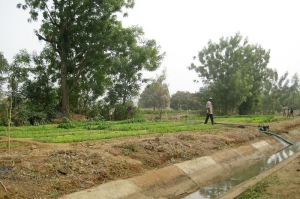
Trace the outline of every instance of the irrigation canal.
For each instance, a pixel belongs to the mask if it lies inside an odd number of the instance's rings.
[[[250,179],[271,168],[280,162],[295,154],[296,152],[300,151],[300,142],[298,142],[287,146],[281,150],[267,157],[263,157],[261,161],[260,161],[255,164],[251,165],[247,168],[236,173],[228,178],[214,184],[209,185],[183,198],[184,199],[213,199],[218,197],[230,190],[232,188]]]

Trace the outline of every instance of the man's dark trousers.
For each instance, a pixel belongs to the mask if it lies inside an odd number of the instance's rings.
[[[207,114],[205,121],[205,123],[206,125],[209,118],[210,118],[211,122],[211,124],[214,124],[213,114]]]

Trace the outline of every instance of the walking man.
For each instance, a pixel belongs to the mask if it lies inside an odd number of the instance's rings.
[[[284,104],[282,107],[283,117],[284,117],[288,116],[286,114],[286,108]]]
[[[204,123],[207,124],[209,118],[210,118],[212,126],[214,124],[213,113],[212,98],[210,97],[206,104],[207,115]]]
[[[293,111],[293,108],[291,106],[290,111],[290,117],[291,115],[294,119]]]

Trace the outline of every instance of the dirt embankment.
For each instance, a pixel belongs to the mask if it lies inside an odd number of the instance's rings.
[[[269,138],[269,136],[261,133],[254,127],[239,128],[235,127],[224,126],[216,130],[210,130],[162,134],[156,134],[141,136],[131,137],[66,144],[37,143],[29,139],[12,139],[12,142],[21,143],[20,147],[12,149],[10,155],[6,149],[0,150],[0,199],[27,198],[55,198],[65,194],[89,188],[100,184],[119,179],[126,179],[141,175],[150,170],[164,167],[203,156],[210,156],[222,150],[233,148],[252,143]],[[287,131],[300,125],[300,117],[280,122],[270,123],[270,131],[280,134],[289,138]],[[4,142],[6,138],[2,138],[1,142]]]

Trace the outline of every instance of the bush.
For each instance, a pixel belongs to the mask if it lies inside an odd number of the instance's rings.
[[[75,128],[77,126],[75,124],[71,123],[60,123],[58,126],[58,128],[62,128],[67,129]]]
[[[126,105],[118,104],[115,107],[114,118],[112,119],[117,120],[123,120],[130,119],[138,117],[138,112],[139,112],[137,108],[130,104],[124,104]]]
[[[67,117],[63,117],[62,122],[63,123],[71,123],[71,120]]]
[[[109,127],[112,125],[106,122],[104,122],[98,125],[97,130],[101,130],[109,128]]]
[[[135,123],[139,123],[146,122],[146,119],[144,118],[134,118],[126,120],[125,120],[118,122],[118,124],[122,124]]]
[[[90,121],[99,122],[105,121],[105,118],[102,116],[98,117],[90,118],[86,121]]]

